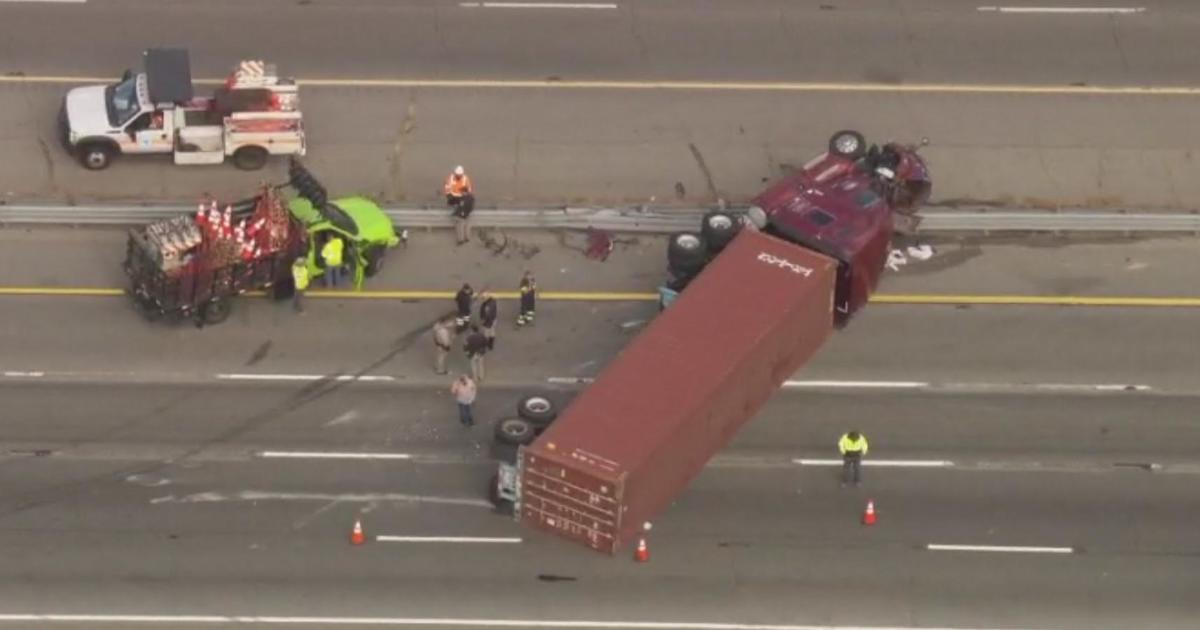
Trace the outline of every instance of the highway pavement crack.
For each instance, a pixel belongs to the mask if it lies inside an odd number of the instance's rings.
[[[407,138],[416,130],[416,114],[417,106],[415,94],[412,94],[408,103],[404,117],[401,122],[393,144],[389,174],[394,198],[402,199],[405,193],[402,179],[403,173],[403,163]]]
[[[688,146],[696,161],[706,182],[708,189],[713,201],[719,201],[719,196],[716,189],[712,174],[702,154],[698,148],[694,143],[689,142]]]

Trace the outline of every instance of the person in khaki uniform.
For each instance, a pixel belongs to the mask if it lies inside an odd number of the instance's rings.
[[[432,332],[435,349],[435,373],[442,375],[448,374],[446,364],[447,358],[452,348],[453,340],[454,336],[453,331],[453,324],[451,320],[443,318],[435,322]]]

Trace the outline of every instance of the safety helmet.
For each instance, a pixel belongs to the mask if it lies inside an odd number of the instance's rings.
[[[464,167],[460,165],[455,167],[454,171],[454,175],[459,176],[463,176],[465,173]]]

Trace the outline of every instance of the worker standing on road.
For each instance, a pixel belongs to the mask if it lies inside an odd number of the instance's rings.
[[[343,257],[345,245],[342,239],[336,235],[332,235],[321,248],[321,254],[325,267],[325,282],[326,286],[336,287],[338,283],[344,262],[344,257]]]
[[[532,325],[534,320],[537,286],[532,272],[526,269],[520,283],[520,311],[517,321],[517,326]]]
[[[446,364],[447,358],[452,347],[453,339],[452,324],[450,318],[442,318],[435,323],[433,329],[433,339],[435,346],[435,373],[441,375],[447,374]]]
[[[462,374],[453,383],[450,390],[456,401],[458,407],[460,423],[465,427],[472,427],[474,423],[472,408],[476,398],[477,392],[477,387],[474,381],[466,375]]]
[[[291,269],[294,282],[293,302],[296,313],[303,313],[304,309],[303,304],[303,296],[309,284],[309,274],[306,257],[302,256],[296,258]]]
[[[455,320],[457,333],[463,332],[471,324],[471,310],[474,293],[473,289],[468,283],[464,283],[455,296],[457,315]]]
[[[486,377],[484,357],[488,349],[488,341],[477,325],[471,327],[471,331],[466,338],[464,345],[464,350],[469,359],[472,375],[477,383],[482,383]]]
[[[480,324],[483,334],[487,341],[487,350],[494,350],[494,346],[496,330],[496,322],[498,315],[498,309],[496,300],[490,291],[484,290],[480,295],[482,299],[479,311]]]
[[[838,446],[843,458],[843,470],[842,485],[853,482],[856,486],[860,484],[861,476],[860,472],[862,457],[868,453],[868,444],[866,438],[857,431],[850,431],[839,439]]]
[[[452,209],[456,231],[457,244],[461,245],[470,241],[470,232],[469,217],[473,210],[474,204],[474,195],[473,186],[463,167],[459,164],[448,177],[444,186],[447,203]]]

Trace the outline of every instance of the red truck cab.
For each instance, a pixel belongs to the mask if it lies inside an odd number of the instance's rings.
[[[889,253],[895,213],[912,214],[928,199],[932,187],[928,169],[916,147],[894,143],[868,147],[861,133],[841,130],[830,138],[828,149],[754,198],[744,217],[748,223],[761,231],[828,256],[839,262],[835,299],[835,323],[841,327],[868,301],[878,284]],[[699,234],[674,235],[668,254],[674,290],[681,290],[730,239],[739,227],[732,215],[719,212],[708,214]],[[690,244],[695,251],[691,258],[685,250]]]

